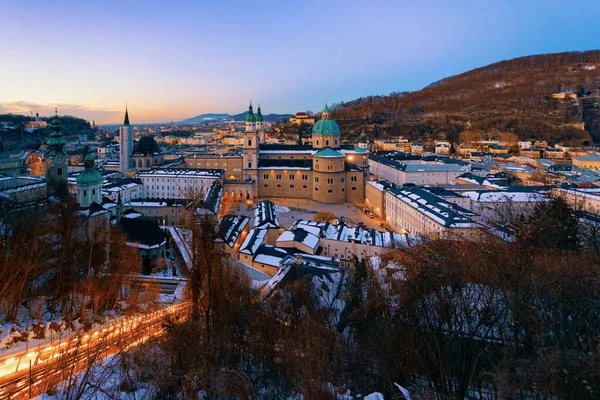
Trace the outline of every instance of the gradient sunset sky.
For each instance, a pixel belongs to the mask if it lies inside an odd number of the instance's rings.
[[[298,111],[320,110],[325,102],[333,103],[369,95],[419,89],[436,80],[498,61],[525,55],[600,48],[600,1],[527,1],[428,1],[352,1],[208,1],[40,1],[6,0],[0,4],[0,112],[49,115],[56,104],[60,114],[71,114],[101,123],[121,122],[126,101],[132,123],[176,121],[207,112],[243,112],[250,99],[262,105],[263,113],[294,113]]]

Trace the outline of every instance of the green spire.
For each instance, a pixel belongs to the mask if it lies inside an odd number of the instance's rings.
[[[330,112],[330,110],[326,102],[324,109],[321,111],[326,112]]]
[[[51,156],[55,155],[59,153],[64,153],[63,148],[66,142],[61,132],[60,121],[57,114],[57,110],[55,107],[55,114],[54,118],[51,123],[52,131],[50,137],[46,143],[48,148],[48,155]]]
[[[124,119],[124,123],[122,124],[125,126],[129,126],[130,124],[129,119],[127,105],[126,107],[126,111]]]
[[[251,101],[250,103],[248,113],[246,117],[246,122],[256,122],[256,119],[253,113],[253,109]]]
[[[257,110],[256,118],[256,122],[263,122],[264,120],[263,116],[262,116],[260,104],[259,103]]]

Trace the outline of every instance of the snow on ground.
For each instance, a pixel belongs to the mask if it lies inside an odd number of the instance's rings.
[[[287,213],[291,211],[290,208],[283,206],[279,205],[275,205],[275,209],[278,214],[280,214]]]

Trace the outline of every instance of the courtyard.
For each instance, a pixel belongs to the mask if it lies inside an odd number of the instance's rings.
[[[347,224],[352,226],[362,221],[368,228],[372,228],[383,231],[380,225],[384,221],[376,217],[372,218],[362,212],[362,208],[352,203],[332,204],[326,204],[307,199],[269,198],[276,206],[284,207],[290,210],[289,212],[279,212],[280,225],[285,229],[289,228],[293,222],[299,219],[312,220],[315,215],[320,211],[327,211],[333,213],[338,219],[342,217]],[[234,202],[226,213],[230,214],[245,215],[253,219],[254,207],[250,206],[243,202]],[[254,199],[255,203],[265,199]]]

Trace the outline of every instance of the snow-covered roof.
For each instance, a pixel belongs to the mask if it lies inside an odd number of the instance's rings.
[[[279,267],[282,259],[289,254],[284,250],[270,245],[262,244],[258,249],[254,256],[253,261],[259,263],[264,264],[275,267]]]
[[[316,235],[301,229],[297,229],[293,230],[289,230],[285,231],[281,234],[277,240],[277,243],[283,247],[283,243],[289,242],[290,243],[298,243],[308,247],[313,250],[315,250],[319,243],[319,237]]]
[[[279,228],[280,224],[277,211],[273,202],[267,200],[263,200],[255,205],[254,216],[254,228],[266,229],[271,228]]]
[[[481,226],[470,218],[474,213],[431,193],[425,189],[417,186],[410,186],[399,188],[393,188],[386,190],[398,199],[418,211],[424,214],[439,224],[449,228],[480,228]]]
[[[493,202],[495,203],[500,202],[523,203],[542,202],[550,200],[542,193],[529,191],[493,191],[467,191],[462,193],[462,195],[471,199],[471,201],[482,203]]]
[[[199,177],[209,179],[219,179],[225,171],[222,169],[206,169],[184,168],[158,168],[145,171],[140,171],[135,175],[141,178],[154,177],[181,178],[182,177]]]
[[[263,244],[265,238],[267,233],[267,229],[252,229],[249,233],[240,247],[239,253],[241,253],[253,255],[257,250],[259,246]]]
[[[249,218],[245,216],[235,215],[227,215],[222,217],[219,223],[218,238],[225,243],[231,248],[234,246],[238,238],[242,232],[249,222]]]

